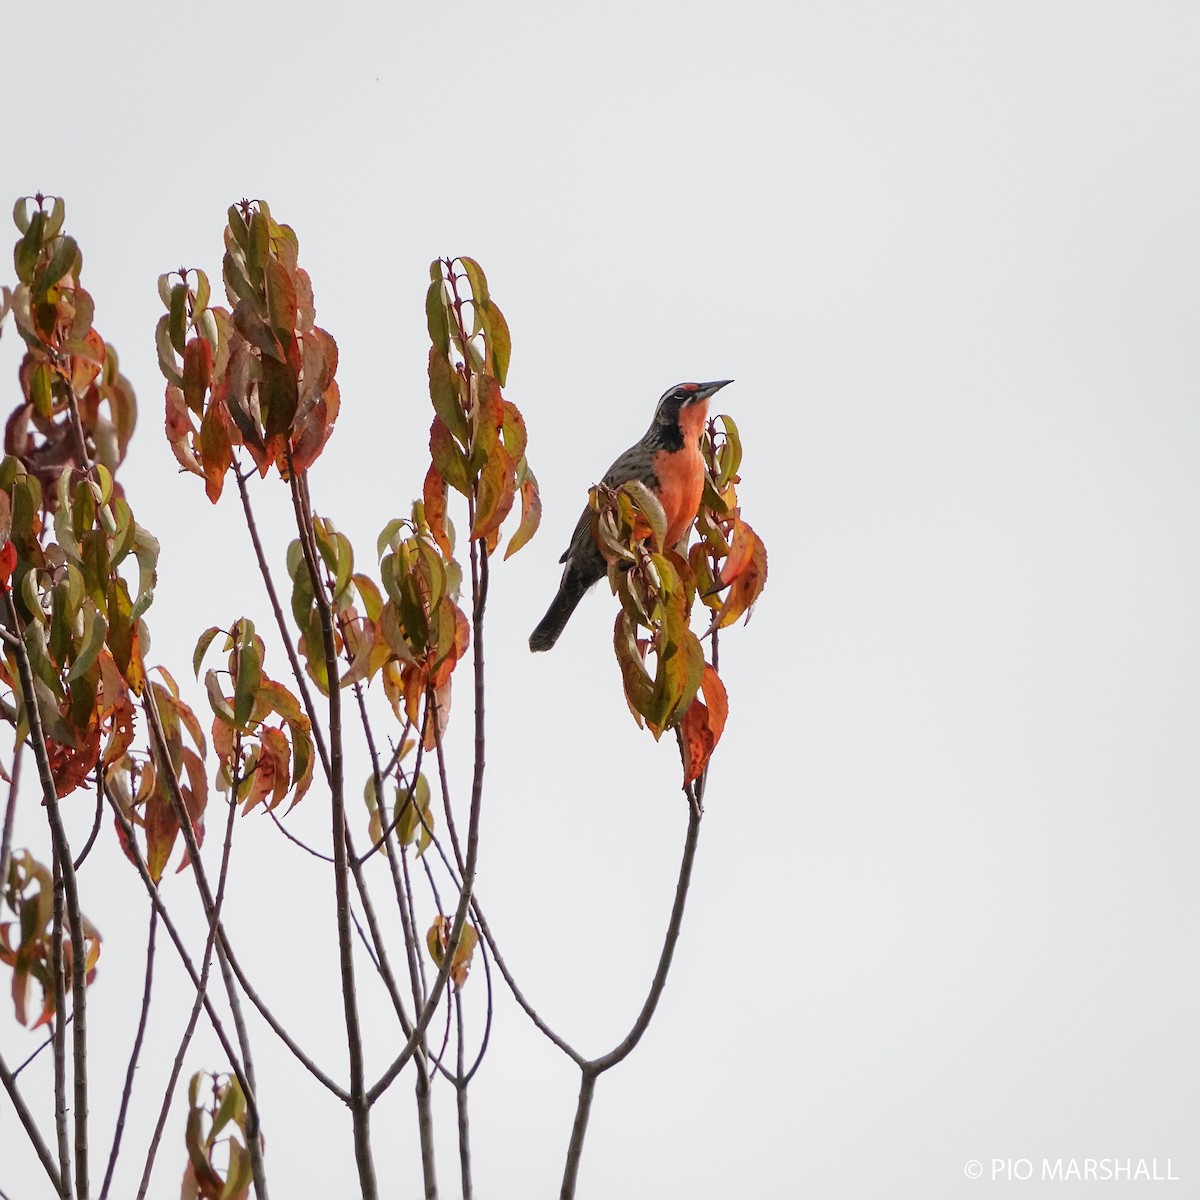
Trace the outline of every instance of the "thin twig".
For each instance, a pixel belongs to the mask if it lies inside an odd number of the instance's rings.
[[[493,1020],[494,1002],[494,990],[487,945],[481,943],[480,948],[484,969],[486,988],[486,1010],[484,1030],[476,1057],[470,1069],[463,1076],[460,1068],[460,1077],[464,1087],[471,1081],[481,1065],[489,1043]]]
[[[0,835],[0,888],[7,886],[11,854],[14,821],[24,743],[17,740],[14,750],[8,797],[6,804],[2,835]]]
[[[212,918],[213,898],[201,857],[195,829],[180,792],[178,780],[172,771],[161,724],[151,691],[147,689],[143,701],[143,710],[146,714],[158,760],[163,764],[168,794],[187,847],[192,870],[207,920]],[[276,1034],[313,1076],[343,1102],[348,1102],[347,1094],[298,1045],[259,996],[242,969],[224,932],[223,925],[218,923],[219,944],[241,988]],[[244,1070],[235,1072],[248,1104],[253,1104],[254,1090]],[[226,1053],[232,1055],[232,1047],[226,1047]]]
[[[478,553],[477,542],[471,541],[471,554],[473,593],[473,657],[475,692],[475,764],[468,827],[467,850],[459,899],[441,965],[407,1044],[367,1093],[369,1102],[373,1104],[389,1087],[419,1045],[441,999],[465,925],[472,895],[478,857],[480,818],[485,757],[485,741],[483,623],[487,590],[487,552]]]
[[[53,1045],[54,1036],[52,1032],[48,1037],[23,1060],[13,1071],[13,1077],[16,1078],[49,1047]],[[71,1014],[68,1014],[64,1023],[69,1025],[73,1019]]]
[[[184,1060],[207,995],[209,978],[214,950],[217,943],[232,842],[233,827],[237,809],[237,792],[241,754],[241,737],[239,732],[236,738],[231,790],[217,891],[211,909],[207,914],[209,925],[201,962],[200,977],[192,1007],[172,1064],[146,1160],[136,1200],[143,1200],[148,1190],[157,1153]],[[252,1089],[256,1091],[246,1058],[246,1044],[240,1040],[244,1067]],[[164,755],[159,764],[159,770],[170,772],[170,764]],[[246,1141],[251,1142],[248,1128]]]
[[[146,955],[146,969],[143,996],[133,1047],[129,1059],[110,1152],[101,1192],[101,1200],[107,1200],[123,1137],[128,1107],[132,1093],[134,1078],[148,1022],[148,1016],[152,993],[153,972],[158,914],[153,905],[150,910],[150,919]]]
[[[54,1157],[42,1136],[32,1113],[24,1101],[12,1072],[8,1068],[0,1053],[0,1080],[35,1151],[53,1185],[56,1194],[61,1197],[69,1195],[69,1181],[65,1192],[63,1181]]]
[[[461,994],[455,989],[453,996],[457,1028],[456,1096],[457,1124],[462,1200],[472,1200],[473,1193],[471,1164],[469,1120],[467,1090],[470,1075],[464,1071],[464,1048],[465,1036]]]
[[[75,1187],[81,1199],[88,1195],[88,1129],[86,986],[86,946],[76,878],[49,759],[28,652],[21,635],[22,628],[11,592],[7,587],[3,588],[6,623],[17,638],[12,652],[17,661],[22,696],[55,852],[60,861],[65,912],[71,938],[72,966],[73,1055],[75,1148]],[[62,1173],[65,1179],[70,1172],[64,1167]]]
[[[631,1053],[643,1036],[652,1018],[665,986],[682,922],[698,840],[702,811],[697,793],[691,791],[688,826],[673,904],[658,964],[647,997],[629,1033],[609,1052],[581,1065],[581,1088],[564,1170],[561,1200],[573,1200],[584,1138],[587,1130],[596,1078],[605,1071],[616,1065]]]
[[[103,797],[101,787],[101,772],[102,768],[98,760],[96,767],[96,810],[92,828],[85,844],[73,864],[74,870],[78,871],[89,854],[95,842],[100,828],[103,809]]]
[[[60,1170],[67,1196],[73,1195],[71,1188],[71,1159],[66,1090],[66,1050],[65,1029],[66,1001],[63,937],[64,903],[61,861],[56,846],[52,850],[53,896],[51,960],[54,986],[53,1047],[55,1118]]]
[[[244,513],[259,568],[285,649],[310,723],[312,734],[327,781],[331,780],[331,766],[321,727],[316,718],[316,710],[308,686],[306,677],[299,661],[259,536],[244,476],[239,470],[235,470]]]
[[[311,856],[327,863],[333,864],[333,857],[315,849],[289,831],[276,814],[272,808],[266,808],[267,813],[278,829],[285,837]]]
[[[141,879],[153,906],[168,933],[184,968],[194,988],[199,989],[200,976],[149,872],[135,838],[135,830],[110,789],[106,786],[105,795],[117,823],[121,830],[123,844]],[[249,1097],[252,1092],[243,1070],[239,1055],[228,1035],[218,1014],[206,995],[204,1007],[211,1026],[249,1103]]]
[[[537,1029],[582,1069],[588,1060],[548,1025],[530,1003],[517,983],[498,947],[478,902],[478,897],[473,897],[472,909],[475,923],[491,953],[499,970],[513,997]]]
[[[289,451],[290,488],[300,544],[319,613],[327,683],[330,780],[335,899],[343,1009],[350,1070],[349,1104],[352,1118],[356,1164],[364,1200],[377,1200],[377,1186],[369,1133],[370,1105],[366,1095],[361,1025],[354,985],[353,945],[351,940],[343,760],[341,698],[332,611],[318,567],[312,513],[305,486],[306,476],[291,468]]]

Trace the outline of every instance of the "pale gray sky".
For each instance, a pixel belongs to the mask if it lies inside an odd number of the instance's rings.
[[[525,641],[557,585],[557,561],[590,484],[643,429],[663,388],[682,379],[736,378],[719,398],[744,435],[744,514],[769,544],[771,581],[753,621],[722,642],[731,720],[712,772],[696,878],[674,972],[647,1041],[599,1085],[580,1197],[1050,1197],[1062,1184],[991,1181],[992,1159],[1170,1158],[1179,1184],[1118,1184],[1121,1198],[1192,1194],[1198,1183],[1196,877],[1200,707],[1200,420],[1196,334],[1200,311],[1200,11],[1178,3],[651,3],[602,5],[116,5],[7,8],[0,17],[9,118],[0,137],[0,200],[37,190],[64,194],[103,335],[117,346],[143,411],[123,480],[139,516],[164,542],[151,654],[189,682],[190,647],[205,625],[268,613],[231,496],[213,511],[167,449],[153,339],[157,274],[186,262],[219,277],[224,210],[233,199],[262,196],[297,232],[322,323],[340,343],[343,415],[312,481],[317,505],[354,538],[368,570],[377,531],[420,493],[428,418],[423,297],[429,259],[467,253],[482,262],[514,336],[508,394],[524,411],[546,516],[534,544],[494,571],[488,630],[491,736],[480,894],[511,965],[546,1018],[588,1052],[617,1041],[640,1006],[665,924],[685,822],[674,749],[638,732],[625,709],[611,647],[612,598],[597,588],[551,655],[531,657]],[[332,943],[326,874],[290,853],[264,819],[239,827],[234,924],[261,987],[332,1071],[344,1071],[332,961],[309,965],[308,946]],[[577,1074],[501,995],[489,1059],[472,1090],[476,1177],[480,1197],[556,1195],[577,1086]],[[256,1035],[271,1179],[277,1197],[351,1194],[349,1123],[260,1028]],[[97,1080],[123,1069],[140,975],[145,899],[105,831],[108,884],[88,907],[107,939],[94,996]],[[410,1084],[401,1082],[375,1118],[381,1173],[397,1196],[419,1191]],[[185,1017],[160,1000],[121,1178],[132,1195],[151,1107]],[[15,1200],[48,1194],[7,1104],[0,1105],[0,1186]],[[154,1196],[175,1196],[184,1153],[178,1114],[157,1170]],[[267,537],[288,537],[280,485],[259,488]],[[0,1043],[11,1062],[37,1043],[3,1006]],[[366,988],[381,1057],[397,1045],[381,996]],[[450,1103],[443,1096],[443,1194],[456,1193]],[[0,345],[0,374],[14,403],[19,344],[10,327]],[[315,793],[289,819],[316,840],[328,823]],[[45,843],[32,793],[20,815],[17,845]],[[222,1066],[214,1040],[199,1036],[186,1069]],[[97,1081],[94,1107],[99,1142],[112,1115]],[[169,892],[195,918],[189,880],[178,877]],[[453,731],[462,736],[470,705],[460,689]],[[71,828],[86,831],[91,804],[80,798]],[[182,980],[161,944],[162,978]]]

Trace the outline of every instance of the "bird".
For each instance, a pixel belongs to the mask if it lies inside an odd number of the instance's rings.
[[[705,467],[699,444],[707,419],[709,398],[733,380],[722,380],[703,383],[681,383],[670,388],[660,397],[650,427],[640,440],[616,459],[603,478],[604,485],[614,488],[636,479],[648,486],[662,504],[666,518],[665,544],[672,547],[680,540],[697,514],[703,490]],[[606,562],[593,535],[591,510],[584,508],[560,561],[566,564],[555,598],[528,641],[531,652],[547,651],[553,647],[584,594],[607,573]]]

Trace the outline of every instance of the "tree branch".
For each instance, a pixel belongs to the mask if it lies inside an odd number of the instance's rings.
[[[49,759],[28,652],[21,634],[21,625],[11,592],[6,586],[4,592],[6,624],[16,637],[12,649],[17,662],[23,699],[55,852],[60,861],[66,917],[71,936],[72,966],[72,1010],[75,1146],[75,1186],[81,1198],[88,1196],[88,1128],[86,986],[86,947],[76,878]],[[64,1012],[60,1008],[56,1017],[60,1022]],[[69,1174],[64,1166],[63,1175]]]
[[[689,819],[674,901],[657,967],[647,996],[631,1030],[621,1042],[610,1051],[581,1065],[581,1088],[564,1171],[560,1200],[573,1200],[580,1158],[589,1120],[596,1078],[605,1071],[616,1065],[629,1055],[644,1035],[661,997],[667,978],[681,927],[698,841],[702,812],[701,800],[703,783],[689,794]]]
[[[348,883],[341,702],[332,612],[318,566],[311,510],[303,478],[290,468],[290,487],[299,539],[319,613],[328,690],[331,810],[336,914],[343,1007],[350,1071],[349,1105],[352,1117],[356,1162],[364,1200],[376,1200],[377,1188],[369,1132],[370,1106],[366,1093],[361,1028],[354,986],[354,971]]]
[[[146,970],[142,1002],[133,1046],[127,1067],[112,1143],[101,1192],[101,1200],[107,1200],[112,1179],[121,1146],[134,1079],[148,1021],[148,1016],[152,993],[155,942],[158,919],[157,910],[151,905],[146,955]]]
[[[19,1090],[14,1076],[0,1053],[0,1079],[35,1151],[54,1187],[56,1194],[61,1197],[69,1195],[69,1180],[64,1191],[64,1183],[52,1154],[43,1138],[34,1118]]]

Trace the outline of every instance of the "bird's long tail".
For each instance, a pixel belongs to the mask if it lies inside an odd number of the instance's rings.
[[[568,571],[564,575],[558,591],[547,612],[530,637],[529,645],[532,652],[547,651],[553,647],[587,589],[575,576],[572,572]]]

